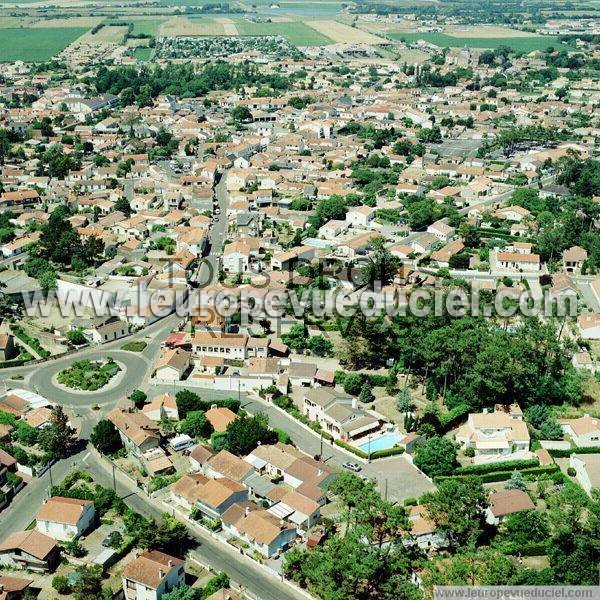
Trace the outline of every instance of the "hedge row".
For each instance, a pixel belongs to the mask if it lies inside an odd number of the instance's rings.
[[[514,472],[514,470],[499,471],[486,473],[471,473],[471,475],[477,475],[485,483],[504,481],[510,479],[510,478]],[[552,465],[540,466],[528,468],[518,469],[523,476],[530,475],[552,474],[558,471],[559,469],[558,465],[554,464]],[[433,479],[436,483],[447,479],[468,477],[468,475],[463,473],[461,474],[456,473],[457,469],[453,475],[439,476]]]
[[[439,419],[440,423],[443,428],[445,432],[451,429],[461,421],[468,414],[470,409],[468,405],[464,404],[459,404],[447,413],[440,415]]]
[[[401,447],[392,447],[394,448],[385,449],[372,452],[370,456],[371,460],[381,458],[403,454],[405,449]],[[369,459],[369,454],[341,440],[337,439],[334,440],[334,444],[347,450],[359,457],[365,459]]]
[[[334,444],[347,450],[359,457],[365,459],[369,458],[367,454],[358,448],[344,442],[344,441],[338,439],[334,439]]]
[[[1,361],[0,364],[0,369],[3,368],[19,367],[34,361],[33,357],[28,359],[16,359],[8,361]]]
[[[570,455],[575,453],[580,454],[595,454],[600,453],[600,446],[593,446],[591,447],[577,447],[566,449],[548,449],[549,454],[553,457],[558,458],[563,458],[570,457]]]
[[[469,465],[455,469],[454,473],[457,475],[480,474],[484,474],[511,469],[512,470],[520,470],[538,466],[539,462],[538,459],[524,459],[520,460],[504,461],[487,464]]]

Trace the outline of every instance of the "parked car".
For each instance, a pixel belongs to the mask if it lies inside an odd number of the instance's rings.
[[[361,471],[362,468],[357,462],[345,461],[342,466],[347,469],[352,471],[357,472]]]

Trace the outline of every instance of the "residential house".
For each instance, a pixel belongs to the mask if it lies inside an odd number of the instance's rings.
[[[211,333],[207,332],[197,332],[192,339],[192,348],[194,356],[212,356],[221,357],[225,359],[242,360],[246,360],[246,349],[248,340],[248,336],[244,334],[235,334],[216,332]]]
[[[448,536],[439,531],[429,516],[426,506],[421,505],[411,506],[408,515],[412,540],[423,550],[438,549],[448,546]]]
[[[579,272],[581,269],[588,256],[587,251],[583,248],[578,246],[574,246],[563,251],[563,267],[566,272]]]
[[[160,433],[159,426],[151,420],[143,413],[137,412],[133,412],[120,408],[115,408],[107,415],[107,419],[113,423],[119,432],[121,439],[127,450],[131,451],[135,456],[141,456],[144,452],[158,447],[160,440]]]
[[[592,417],[586,413],[583,417],[572,419],[560,419],[559,423],[564,433],[571,438],[576,447],[591,447],[600,446],[600,418]]]
[[[116,317],[112,317],[107,320],[103,320],[101,324],[95,325],[91,332],[92,341],[97,344],[101,344],[123,338],[128,335],[128,324]]]
[[[0,336],[0,361],[6,361],[12,359],[16,354],[16,349],[14,343],[14,339],[12,335],[8,333],[2,333]]]
[[[54,496],[45,500],[36,516],[36,530],[58,541],[71,541],[78,538],[91,528],[95,519],[95,509],[93,501],[58,496]]]
[[[427,227],[427,232],[432,234],[442,242],[446,243],[450,241],[454,237],[455,233],[455,228],[450,226],[442,221],[437,221]]]
[[[142,410],[144,415],[149,419],[156,422],[160,421],[164,419],[179,420],[179,415],[175,396],[171,394],[165,393],[155,397],[148,403],[143,406]]]
[[[368,206],[351,207],[346,214],[345,220],[348,225],[356,228],[369,229],[371,222],[376,218],[376,209]]]
[[[312,389],[306,390],[303,397],[303,414],[320,425],[323,430],[328,432],[336,439],[348,440],[364,435],[380,427],[379,420],[358,407],[358,403],[356,399],[343,393],[339,393],[334,389],[326,387],[319,387]]]
[[[122,584],[125,600],[159,600],[165,594],[182,584],[185,578],[184,561],[156,550],[151,550],[142,553],[127,565],[123,571]]]
[[[191,352],[179,347],[175,348],[165,348],[156,365],[154,373],[155,378],[168,381],[180,381],[190,366]]]
[[[600,313],[588,312],[582,312],[577,318],[577,324],[580,336],[585,339],[600,339]]]
[[[473,413],[469,414],[467,423],[461,426],[456,435],[456,440],[460,443],[462,448],[474,448],[475,456],[487,460],[504,459],[513,452],[528,452],[530,439],[526,424],[522,419],[522,413],[518,405],[512,405],[506,410],[502,407],[496,406],[493,412]]]
[[[248,543],[251,549],[269,558],[274,557],[288,548],[297,536],[297,531],[295,526],[288,524],[283,520],[264,510],[258,510],[252,511],[248,510],[238,521],[231,525],[231,529],[237,537]]]
[[[509,515],[528,510],[534,510],[535,506],[527,493],[517,489],[510,489],[491,493],[489,497],[489,506],[486,510],[486,519],[488,523],[495,525],[502,523]]]
[[[570,457],[570,465],[576,472],[576,478],[585,491],[589,494],[595,489],[600,488],[600,453],[596,454],[583,454],[573,453]]]
[[[7,568],[24,569],[35,572],[48,572],[54,570],[60,561],[60,547],[55,540],[34,529],[25,531],[20,531],[10,534],[0,545],[0,565]]]

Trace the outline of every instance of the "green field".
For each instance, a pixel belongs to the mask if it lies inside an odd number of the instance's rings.
[[[392,39],[401,40],[408,42],[413,42],[419,40],[423,40],[441,47],[463,47],[465,46],[473,48],[495,48],[501,46],[507,46],[516,51],[530,52],[536,50],[544,50],[551,46],[556,47],[560,45],[572,49],[572,47],[565,44],[560,44],[559,40],[542,36],[520,37],[485,38],[469,37],[456,37],[437,32],[411,33],[392,32],[388,34]]]
[[[155,37],[158,35],[158,30],[161,24],[165,22],[166,19],[162,18],[158,18],[156,19],[132,19],[134,26],[133,30],[133,34],[144,34]]]
[[[152,49],[148,47],[142,46],[138,47],[136,47],[134,51],[134,56],[137,60],[146,61],[150,58],[152,51]]]
[[[0,41],[0,62],[10,62],[20,60],[27,62],[42,62],[50,59],[86,32],[89,28],[77,27],[57,27],[55,28],[9,28],[1,30]]]
[[[239,35],[246,36],[259,36],[278,35],[287,39],[290,44],[297,46],[318,46],[331,44],[331,40],[302,22],[276,23],[256,23],[244,20],[236,21],[236,25]]]

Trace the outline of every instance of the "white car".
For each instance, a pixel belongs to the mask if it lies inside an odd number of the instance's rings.
[[[342,466],[346,469],[356,472],[360,472],[362,468],[357,462],[345,461]]]

